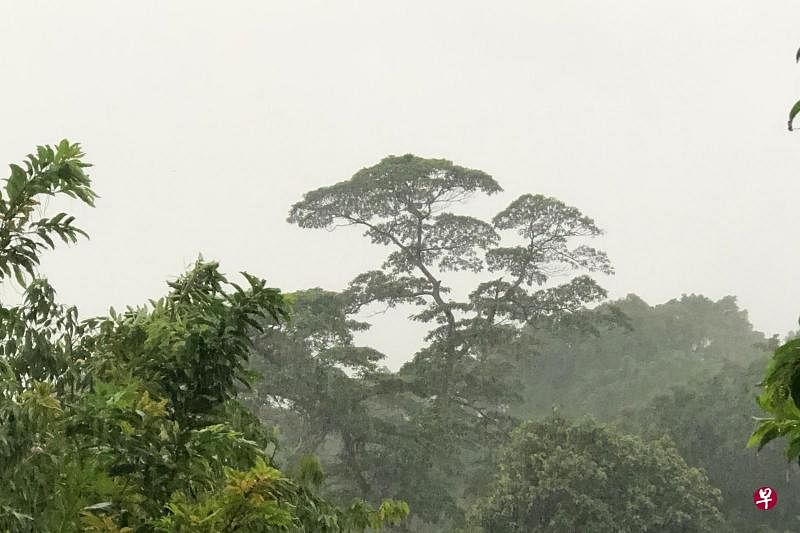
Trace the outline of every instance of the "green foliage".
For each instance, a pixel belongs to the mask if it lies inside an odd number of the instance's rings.
[[[215,262],[200,261],[169,284],[169,294],[144,306],[81,321],[76,309],[58,304],[54,289],[36,273],[40,253],[59,239],[71,243],[82,233],[67,214],[37,219],[43,197],[64,194],[91,204],[95,198],[79,148],[65,141],[54,148],[42,147],[11,175],[1,196],[0,281],[16,280],[26,291],[19,306],[0,305],[0,499],[0,530],[20,532],[271,531],[346,532],[397,526],[406,531],[452,531],[466,527],[489,531],[704,531],[777,526],[779,521],[744,513],[738,479],[756,484],[755,471],[784,472],[770,449],[749,462],[736,433],[750,412],[740,404],[753,382],[753,354],[775,341],[755,332],[731,296],[715,302],[693,294],[652,308],[634,296],[588,309],[607,295],[590,273],[613,273],[607,256],[585,243],[602,233],[592,219],[557,199],[530,194],[519,197],[489,222],[452,211],[473,194],[502,191],[489,175],[442,160],[392,156],[338,184],[310,192],[292,208],[289,220],[303,227],[361,226],[373,243],[391,247],[382,267],[357,275],[341,294],[316,288],[287,295],[244,272],[242,285],[228,281]],[[396,374],[383,368],[383,354],[353,340],[370,325],[355,318],[366,305],[417,305],[412,319],[431,324],[425,346]],[[753,444],[793,435],[798,423],[798,345],[789,343],[775,354],[760,402],[774,417],[763,420]],[[572,425],[557,417],[516,427],[516,415],[527,418],[549,412],[555,403],[571,414],[593,413],[652,439],[668,433],[677,445],[627,436],[595,423]],[[455,297],[444,279],[450,271],[466,271],[483,276],[465,298]],[[726,497],[722,503],[703,473],[684,464],[678,452],[693,466],[705,468]],[[790,440],[790,458],[800,456],[800,445]],[[788,507],[770,516],[791,517]]]
[[[788,127],[789,131],[793,131],[793,122],[795,118],[800,112],[800,100],[794,104],[790,110],[789,115]],[[800,49],[799,49],[796,56],[796,61],[800,63]]]
[[[276,469],[269,466],[262,460],[258,460],[253,468],[245,472],[227,469],[224,489],[204,496],[200,501],[188,497],[182,492],[175,493],[167,507],[172,513],[154,523],[157,530],[173,532],[195,532],[242,531],[251,532],[274,531],[276,527],[287,528],[293,525],[295,520],[293,509],[289,502],[293,499],[293,488],[288,480]]]
[[[265,281],[243,272],[246,287],[227,281],[215,263],[198,261],[190,271],[169,284],[170,294],[146,306],[79,322],[76,309],[55,304],[55,290],[37,277],[27,284],[21,306],[0,308],[0,461],[4,483],[0,488],[0,530],[17,532],[84,531],[126,532],[165,531],[361,531],[399,522],[409,511],[403,502],[387,501],[378,509],[360,501],[344,511],[321,499],[312,491],[321,481],[322,471],[296,482],[278,471],[267,451],[276,447],[275,434],[265,428],[237,402],[238,390],[248,385],[248,367],[253,335],[281,327],[288,320],[289,304],[279,290],[267,287]],[[28,172],[13,166],[1,208],[4,216],[0,233],[1,280],[22,268],[32,276],[44,243],[51,247],[50,232],[72,242],[79,231],[71,226],[72,217],[33,220],[31,216],[42,195],[67,194],[91,204],[94,197],[79,148],[64,141],[55,150],[45,146],[27,160]]]
[[[171,513],[155,523],[156,531],[209,533],[239,531],[253,533],[281,530],[298,531],[298,514],[300,519],[300,531],[321,532],[380,530],[385,525],[395,525],[401,522],[409,512],[407,503],[385,500],[377,510],[363,502],[356,502],[343,512],[312,495],[308,490],[298,487],[278,471],[262,460],[258,460],[253,468],[245,472],[227,469],[225,488],[199,500],[187,498],[183,493],[176,493],[167,505]]]
[[[314,455],[305,455],[300,458],[299,465],[299,470],[300,470],[298,478],[300,482],[309,487],[315,488],[320,486],[326,476],[318,457]]]
[[[385,432],[394,427],[394,419],[400,417],[393,396],[406,385],[377,366],[384,356],[373,349],[353,345],[353,335],[369,326],[350,318],[351,302],[343,295],[318,289],[292,293],[292,321],[280,330],[271,330],[256,336],[256,354],[251,367],[264,377],[244,397],[264,419],[278,422],[284,430],[284,445],[278,454],[287,461],[300,463],[300,477],[318,482],[320,477],[308,454],[324,454],[330,482],[337,486],[336,495],[344,501],[354,497],[377,499],[386,494],[370,484],[363,477],[365,465],[378,460],[367,450],[367,446],[385,445]]]
[[[649,438],[669,436],[686,462],[705,471],[712,485],[721,489],[722,501],[720,508],[726,519],[725,531],[747,533],[772,528],[776,531],[796,530],[798,526],[797,510],[800,506],[800,494],[795,490],[799,471],[796,465],[788,464],[779,448],[768,447],[755,454],[745,447],[746,437],[741,428],[752,426],[752,418],[759,415],[759,409],[751,399],[757,394],[757,384],[762,376],[766,354],[747,365],[727,363],[720,372],[703,380],[681,386],[656,398],[643,408],[623,413],[620,419],[621,426],[627,431],[639,433]],[[780,504],[768,513],[758,510],[752,503],[752,489],[766,484],[774,488],[779,495]]]
[[[0,196],[0,279],[13,275],[20,285],[26,286],[25,272],[31,278],[35,277],[34,269],[39,263],[39,253],[45,248],[55,248],[53,237],[57,237],[66,243],[76,242],[78,235],[86,235],[83,231],[73,225],[74,218],[62,212],[50,218],[36,217],[36,208],[40,206],[43,197],[62,195],[78,199],[92,206],[96,195],[92,190],[90,180],[84,171],[89,165],[83,161],[80,145],[63,140],[56,146],[37,146],[36,155],[28,155],[22,166],[11,164],[11,176],[6,181],[4,194]]]
[[[561,418],[554,417],[542,422],[524,424],[513,432],[510,443],[501,454],[498,476],[490,489],[490,494],[475,507],[470,521],[478,532],[571,532],[575,531],[614,532],[658,531],[663,532],[720,532],[719,493],[708,482],[703,472],[687,466],[669,442],[663,441],[648,442],[591,422],[570,425]]]
[[[769,363],[765,376],[760,386],[764,389],[757,399],[758,406],[772,416],[758,419],[759,423],[748,442],[748,447],[755,447],[759,450],[774,439],[785,438],[787,442],[785,453],[788,460],[800,462],[800,409],[797,404],[800,394],[800,339],[796,338],[788,341],[777,349]]]
[[[525,401],[515,408],[515,413],[527,418],[546,415],[556,405],[564,414],[575,415],[591,414],[602,419],[612,419],[625,409],[644,408],[655,396],[669,393],[672,387],[705,380],[715,375],[729,362],[748,364],[764,351],[756,346],[767,342],[762,333],[753,330],[745,312],[739,309],[733,297],[725,297],[716,302],[699,295],[687,295],[653,307],[634,295],[629,295],[625,298],[605,304],[593,311],[603,313],[613,308],[627,316],[627,328],[612,327],[593,321],[598,327],[593,331],[582,328],[568,327],[532,332],[521,348],[536,357],[520,357],[519,372],[526,386],[524,393]]]
[[[417,218],[424,214],[429,220],[434,213],[432,208],[444,206],[467,198],[476,191],[493,194],[503,190],[490,176],[480,171],[461,167],[442,159],[423,159],[409,154],[404,156],[389,156],[376,165],[359,171],[350,180],[306,193],[303,200],[292,207],[288,221],[306,228],[324,228],[343,220],[364,225],[373,242],[384,244],[391,242],[398,234],[406,238],[414,238]],[[448,251],[441,248],[430,250],[437,258]],[[387,219],[395,221],[395,226],[383,221]],[[443,226],[460,226],[444,222]]]
[[[775,450],[765,450],[756,457],[746,450],[742,430],[758,412],[751,403],[765,356],[776,341],[755,330],[732,296],[715,301],[696,295],[687,295],[653,307],[632,294],[625,298],[605,304],[588,313],[583,324],[562,324],[557,328],[525,330],[519,344],[508,355],[525,387],[521,393],[523,401],[511,407],[518,417],[533,418],[549,415],[554,407],[567,416],[577,417],[589,414],[618,425],[627,432],[651,438],[669,437],[688,464],[706,471],[712,485],[722,490],[723,499],[720,509],[726,518],[725,531],[754,531],[761,527],[796,523],[793,512],[795,469],[789,469]],[[751,501],[752,491],[741,488],[768,483],[785,496],[779,509],[769,513],[757,512]],[[627,328],[611,327],[592,319],[593,312],[602,312],[611,305],[627,318]],[[490,467],[476,473],[473,492],[479,496],[493,474]]]
[[[168,297],[153,303],[152,309],[141,308],[129,311],[100,324],[99,333],[94,340],[94,349],[113,364],[122,362],[136,369],[139,378],[159,384],[154,392],[169,399],[177,418],[183,422],[190,423],[236,395],[236,383],[246,383],[244,368],[250,355],[250,330],[263,330],[261,323],[268,318],[273,322],[288,317],[287,307],[279,291],[265,287],[265,282],[245,273],[249,286],[246,290],[232,283],[233,292],[227,293],[222,289],[227,280],[217,271],[217,263],[198,263],[189,273],[170,284],[172,291]],[[105,368],[101,361],[98,368]]]
[[[800,111],[800,100],[794,104],[790,110],[789,114],[789,118],[788,127],[789,131],[793,131],[793,123],[794,119]]]

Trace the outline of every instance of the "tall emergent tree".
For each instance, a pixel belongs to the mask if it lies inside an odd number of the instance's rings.
[[[376,463],[384,466],[368,468],[361,474],[366,486],[379,490],[389,476],[418,512],[428,507],[433,516],[448,506],[440,490],[420,494],[419,485],[437,486],[434,478],[447,478],[457,471],[458,450],[486,437],[494,429],[507,429],[507,404],[515,399],[515,387],[509,386],[508,359],[504,348],[517,342],[523,325],[554,325],[572,320],[586,304],[603,299],[607,294],[587,273],[592,272],[613,273],[607,255],[585,243],[602,233],[592,219],[555,198],[524,194],[489,221],[453,212],[455,207],[477,194],[493,195],[503,190],[493,178],[482,171],[465,168],[443,159],[426,159],[410,155],[385,157],[379,164],[360,170],[351,179],[306,193],[291,209],[288,220],[304,228],[332,228],[342,225],[360,226],[372,243],[389,247],[389,254],[380,268],[357,275],[344,293],[353,311],[377,301],[387,305],[412,304],[421,308],[412,318],[432,324],[425,345],[399,373],[393,386],[381,389],[403,392],[396,423],[383,430],[380,444],[366,434],[350,444],[363,458],[363,464]],[[452,271],[489,272],[464,299],[454,297],[446,277]],[[561,275],[570,278],[561,284],[553,283]]]

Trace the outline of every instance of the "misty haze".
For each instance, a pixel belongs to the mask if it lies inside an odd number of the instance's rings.
[[[417,532],[421,533],[588,532],[800,532],[800,287],[795,282],[800,248],[794,247],[800,163],[800,37],[800,4],[778,2],[507,2],[199,1],[115,3],[88,0],[70,3],[0,2],[0,161],[9,165],[0,187],[0,532]]]

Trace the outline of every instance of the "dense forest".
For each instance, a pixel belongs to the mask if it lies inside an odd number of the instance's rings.
[[[93,206],[96,198],[80,146],[64,140],[55,146],[40,146],[20,164],[13,164],[0,201],[0,281],[23,291],[19,303],[0,306],[0,530],[17,532],[278,531],[332,532],[389,530],[413,532],[652,531],[797,531],[797,468],[775,444],[755,452],[745,446],[759,416],[760,421],[749,445],[761,447],[776,437],[787,437],[790,460],[800,455],[800,412],[796,407],[799,341],[756,332],[732,295],[716,301],[692,293],[653,306],[633,294],[611,301],[592,273],[613,274],[610,259],[590,242],[603,233],[591,217],[557,199],[536,194],[522,195],[488,221],[458,213],[459,206],[476,196],[502,194],[501,185],[488,174],[439,159],[392,155],[339,183],[308,192],[289,209],[288,221],[303,228],[361,230],[369,241],[389,251],[383,264],[365,266],[341,292],[314,287],[285,294],[249,272],[227,278],[214,262],[201,259],[166,285],[164,295],[103,317],[81,317],[76,308],[62,304],[38,267],[41,255],[61,241],[72,245],[85,236],[69,213],[45,213],[48,197],[69,197]],[[382,352],[355,341],[369,327],[362,310],[374,305],[416,307],[409,319],[429,325],[425,343],[397,372],[388,371]],[[767,514],[752,506],[752,490],[767,478],[781,495],[781,505]],[[476,283],[467,295],[458,295],[449,282],[454,272],[469,272]]]

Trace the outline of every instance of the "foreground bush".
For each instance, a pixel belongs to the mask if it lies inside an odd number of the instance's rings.
[[[168,295],[147,305],[103,318],[80,321],[76,310],[55,303],[55,290],[36,273],[40,252],[55,245],[54,238],[73,243],[82,232],[72,225],[74,218],[62,213],[50,218],[36,218],[43,198],[63,194],[91,204],[95,198],[79,146],[64,141],[56,147],[41,147],[20,166],[13,165],[0,205],[0,283],[13,279],[24,288],[24,300],[19,306],[0,306],[0,530],[18,532],[129,532],[308,531],[321,532],[362,531],[400,521],[409,511],[403,502],[386,501],[378,510],[360,501],[343,511],[315,494],[320,474],[309,476],[314,482],[290,478],[275,467],[268,452],[276,446],[275,437],[237,402],[237,390],[246,383],[245,366],[251,350],[250,337],[254,331],[280,327],[289,317],[289,305],[279,290],[267,287],[264,281],[245,273],[245,287],[228,282],[215,263],[199,261],[190,271],[171,283]]]

